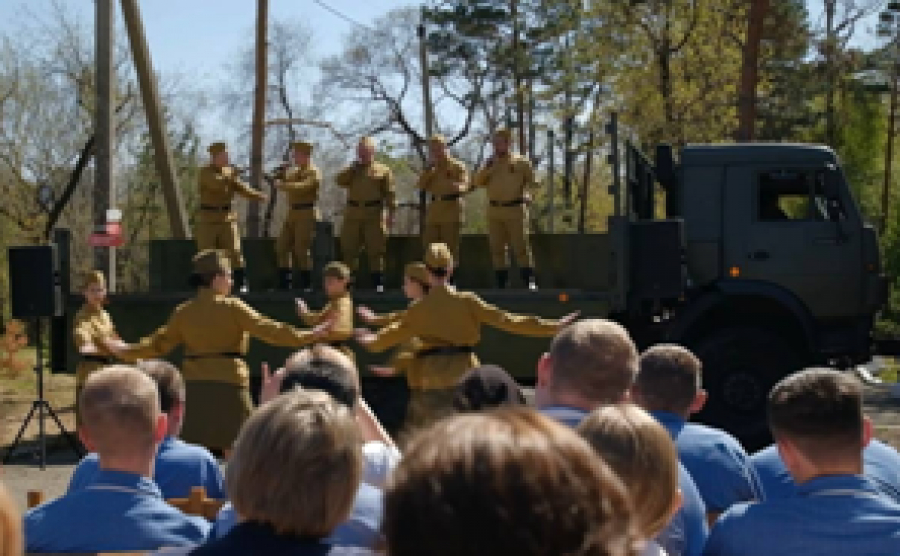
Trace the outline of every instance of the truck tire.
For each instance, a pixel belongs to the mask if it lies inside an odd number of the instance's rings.
[[[697,417],[701,421],[726,431],[737,437],[748,450],[756,450],[772,442],[766,418],[767,397],[772,387],[782,378],[803,368],[805,364],[801,352],[777,335],[757,327],[734,327],[715,332],[698,342],[694,350],[703,363],[703,385],[709,396],[704,408]]]

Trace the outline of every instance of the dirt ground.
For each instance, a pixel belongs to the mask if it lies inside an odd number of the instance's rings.
[[[27,491],[41,490],[47,500],[60,495],[64,492],[77,458],[60,434],[57,426],[50,418],[44,419],[47,435],[47,468],[41,471],[39,464],[37,437],[38,424],[35,416],[26,430],[23,441],[15,452],[10,463],[0,467],[0,477],[18,503],[24,510]],[[5,377],[0,370],[0,454],[6,455],[9,447],[31,407],[36,391],[35,374],[30,371],[20,373],[16,378]],[[866,386],[866,411],[874,421],[878,438],[900,449],[900,398],[892,397],[888,386]],[[45,396],[58,415],[67,431],[74,432],[74,377],[67,375],[48,375],[45,385]]]

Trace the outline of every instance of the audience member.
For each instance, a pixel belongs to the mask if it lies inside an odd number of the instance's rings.
[[[0,485],[0,556],[21,556],[23,552],[23,544],[22,523],[20,515],[16,506],[1,482]]]
[[[155,453],[167,430],[166,416],[160,410],[156,384],[144,373],[132,367],[118,365],[95,371],[86,381],[82,391],[79,407],[83,421],[78,434],[85,446],[98,454],[100,469],[89,485],[29,511],[24,518],[26,543],[28,552],[93,552],[150,550],[165,546],[181,546],[199,543],[205,540],[210,526],[203,518],[185,515],[165,502],[160,491],[151,478]]]
[[[593,410],[602,406],[628,401],[633,383],[638,371],[639,358],[637,350],[627,331],[621,326],[613,322],[599,319],[589,319],[577,322],[558,333],[551,343],[550,351],[539,360],[537,372],[536,402],[542,413],[572,427],[576,426]],[[670,556],[697,556],[701,554],[708,531],[705,507],[690,474],[679,464],[679,482],[683,497],[683,506],[656,540]]]
[[[624,483],[633,504],[640,535],[648,542],[643,556],[665,555],[665,553],[653,539],[660,534],[681,507],[681,496],[678,483],[678,456],[674,445],[666,430],[648,414],[638,407],[630,404],[600,407],[587,416],[578,427],[578,431]]]
[[[496,407],[510,405],[514,406],[526,404],[525,396],[516,381],[503,369],[496,365],[481,365],[466,372],[456,386],[453,404],[455,409],[460,412],[478,411]]]
[[[384,532],[390,556],[539,556],[560,555],[635,556],[640,545],[627,493],[620,480],[575,432],[526,408],[504,408],[492,412],[457,415],[443,420],[413,436],[404,457],[386,491]]]
[[[781,457],[797,485],[797,496],[756,503],[736,504],[722,515],[713,529],[706,548],[706,555],[715,556],[814,554],[818,556],[877,555],[900,555],[900,504],[879,492],[875,484],[862,475],[862,451],[871,438],[871,422],[863,415],[861,388],[854,378],[834,370],[810,369],[785,378],[775,386],[769,396],[768,407],[769,424]]]
[[[297,390],[283,394],[259,407],[247,421],[239,434],[226,472],[228,492],[240,521],[224,536],[196,549],[191,553],[200,556],[262,554],[269,556],[288,555],[356,555],[371,554],[367,549],[334,546],[324,540],[349,516],[362,477],[362,457],[360,433],[351,410],[323,392]]]
[[[161,411],[166,414],[168,423],[166,436],[160,444],[155,461],[153,478],[165,499],[188,497],[193,487],[204,487],[208,498],[221,499],[225,497],[222,476],[218,463],[211,453],[204,447],[183,442],[178,438],[184,419],[186,403],[184,382],[180,372],[170,363],[162,360],[146,360],[135,365],[156,382]],[[100,470],[97,453],[90,453],[76,467],[67,492],[73,492],[91,484]]]
[[[658,345],[649,349],[641,356],[638,374],[632,392],[633,401],[649,411],[668,431],[676,443],[680,460],[692,477],[706,506],[709,523],[712,524],[719,515],[735,503],[762,499],[762,488],[746,452],[737,440],[726,432],[699,424],[687,422],[690,416],[700,411],[708,398],[701,386],[701,362],[687,349],[674,345]]]

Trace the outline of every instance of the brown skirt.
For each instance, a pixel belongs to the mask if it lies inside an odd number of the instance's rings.
[[[181,436],[185,441],[202,445],[212,450],[230,450],[243,424],[253,410],[253,405],[248,388],[233,384],[213,381],[195,381],[187,380],[186,385],[186,401],[185,420]]]

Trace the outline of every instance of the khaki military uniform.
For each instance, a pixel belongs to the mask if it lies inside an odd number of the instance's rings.
[[[525,158],[515,153],[506,156],[495,158],[493,162],[478,172],[474,180],[474,187],[486,188],[489,205],[487,212],[492,263],[495,269],[506,269],[509,265],[507,258],[507,246],[512,248],[519,268],[534,268],[533,260],[527,232],[528,211],[525,196],[534,186],[534,175],[531,163]]]
[[[112,320],[107,311],[100,308],[95,308],[86,304],[79,309],[74,318],[73,327],[74,346],[78,352],[87,346],[92,346],[99,352],[96,354],[80,355],[76,368],[75,398],[76,416],[76,424],[80,423],[80,416],[78,412],[78,401],[80,397],[80,393],[88,377],[94,372],[117,361],[116,357],[104,348],[101,340],[119,338]]]
[[[406,371],[412,396],[410,403],[410,418],[423,423],[450,411],[454,387],[465,372],[480,364],[473,350],[479,344],[482,325],[489,325],[511,333],[540,337],[554,336],[559,329],[559,322],[531,316],[521,316],[508,313],[485,302],[474,293],[458,291],[446,285],[437,285],[422,299],[412,304],[391,324],[377,332],[375,340],[366,346],[369,350],[379,352],[404,342],[417,341],[414,362]]]
[[[227,253],[232,265],[236,269],[244,269],[244,259],[241,251],[240,236],[237,220],[237,215],[232,205],[233,198],[236,194],[250,199],[259,200],[265,199],[265,194],[255,190],[240,180],[236,170],[230,166],[220,168],[211,164],[201,168],[198,181],[200,194],[198,215],[195,226],[195,235],[198,251],[209,249],[220,249]]]
[[[367,254],[370,271],[374,273],[383,273],[387,238],[387,231],[383,215],[385,209],[394,210],[396,203],[393,175],[391,169],[382,163],[373,162],[368,166],[354,164],[339,173],[336,178],[337,185],[347,190],[347,205],[344,213],[340,241],[344,261],[352,271],[356,270],[360,250],[364,246]]]
[[[468,173],[463,163],[453,158],[448,158],[438,162],[425,170],[418,180],[417,187],[431,194],[433,198],[428,207],[423,232],[423,241],[426,248],[433,243],[445,243],[450,249],[455,261],[459,260],[460,233],[463,220],[463,200],[458,184],[468,182]]]
[[[334,317],[334,323],[330,331],[319,339],[318,343],[325,343],[340,350],[352,359],[356,359],[354,353],[350,347],[349,340],[353,337],[354,329],[354,308],[350,293],[345,293],[337,297],[330,299],[321,311],[310,311],[300,316],[307,326],[316,326],[329,317]]]
[[[213,449],[229,449],[242,425],[252,410],[249,394],[249,370],[244,359],[250,335],[270,344],[286,347],[297,348],[316,342],[316,338],[311,331],[302,331],[292,326],[272,320],[260,314],[238,298],[217,294],[207,288],[200,288],[196,296],[176,308],[165,325],[138,344],[126,348],[123,354],[136,359],[161,357],[183,344],[185,353],[182,371],[187,385],[190,408],[187,412],[182,436],[188,441],[202,444]]]
[[[305,168],[297,167],[290,168],[278,188],[287,194],[288,212],[281,232],[276,242],[276,252],[279,268],[288,269],[292,266],[301,270],[310,271],[314,265],[310,254],[318,213],[316,206],[321,177],[317,166],[311,165]]]

